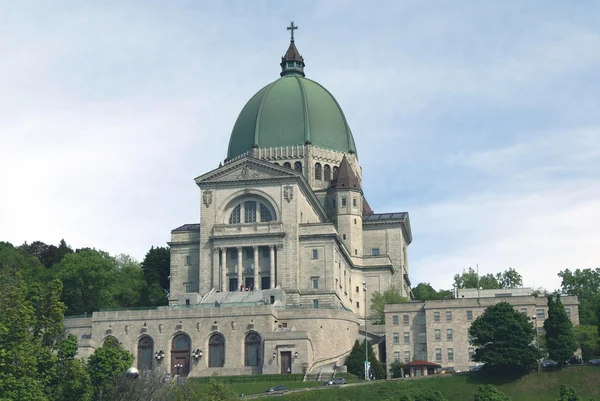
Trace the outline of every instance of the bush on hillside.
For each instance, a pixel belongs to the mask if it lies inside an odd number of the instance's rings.
[[[582,401],[582,398],[577,395],[576,390],[564,384],[563,383],[560,387],[560,396],[558,400],[556,401]]]
[[[474,396],[475,401],[510,401],[510,398],[503,393],[496,387],[492,385],[486,385],[482,385],[478,386]]]
[[[446,399],[440,391],[436,390],[427,390],[415,396],[414,401],[446,401]]]
[[[390,365],[390,370],[392,378],[401,378],[403,377],[402,372],[402,368],[404,364],[398,361],[394,362]]]

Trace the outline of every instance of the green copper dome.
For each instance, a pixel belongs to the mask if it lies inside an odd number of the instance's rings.
[[[263,148],[293,146],[309,144],[336,151],[355,153],[356,149],[353,137],[342,110],[333,96],[320,84],[304,77],[304,62],[292,42],[287,54],[282,59],[282,77],[258,91],[243,108],[236,121],[231,134],[227,158],[232,159],[256,147]]]

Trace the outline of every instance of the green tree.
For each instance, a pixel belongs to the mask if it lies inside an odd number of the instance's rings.
[[[83,361],[76,358],[77,350],[77,338],[73,335],[69,335],[67,338],[61,341],[58,347],[57,358],[55,373],[51,387],[51,399],[57,401],[91,401],[93,389],[90,378]]]
[[[385,320],[384,308],[386,304],[394,304],[405,303],[409,301],[406,297],[402,296],[398,290],[394,287],[389,287],[383,294],[379,292],[373,292],[371,300],[371,310],[373,314],[375,324],[383,324]]]
[[[97,348],[88,360],[88,371],[92,384],[96,390],[96,394],[101,399],[107,399],[114,398],[117,378],[125,372],[132,365],[134,358],[132,354],[126,350],[124,350],[118,342],[112,338],[108,338],[101,347]]]
[[[577,296],[579,303],[579,312],[580,324],[585,325],[599,325],[599,318],[596,312],[600,305],[600,268],[595,269],[577,269],[573,272],[567,269],[558,273],[558,276],[562,279],[561,284],[561,293],[571,295]]]
[[[490,289],[513,288],[522,287],[522,277],[515,269],[511,268],[503,272],[492,274],[488,274],[481,276],[471,266],[467,270],[463,270],[462,274],[456,274],[454,277],[454,284],[456,288],[461,289],[473,288]]]
[[[550,358],[555,361],[561,366],[572,356],[577,349],[577,343],[573,331],[573,326],[571,321],[567,315],[558,293],[555,297],[552,295],[548,296],[548,316],[544,323],[545,336],[548,353]]]
[[[35,324],[35,316],[34,309],[31,303],[26,297],[26,290],[19,271],[19,266],[13,263],[14,259],[10,256],[12,245],[3,242],[0,251],[0,302],[0,400],[15,400],[46,401],[44,378],[39,374],[37,357],[41,351],[41,345],[39,339],[33,333],[32,329]]]
[[[155,283],[165,292],[169,291],[170,259],[170,249],[167,247],[156,247],[152,246],[145,256],[141,265],[148,287]]]
[[[85,248],[79,250],[75,253],[66,255],[61,262],[53,267],[57,276],[64,284],[62,299],[67,307],[67,314],[74,315],[86,313],[90,314],[103,308],[111,308],[118,305],[114,298],[118,275],[115,259],[106,252]]]
[[[479,385],[474,395],[474,401],[510,401],[510,398],[503,393],[496,387],[492,385],[484,384],[486,385]]]
[[[600,357],[600,337],[598,331],[598,327],[594,326],[584,325],[578,325],[573,327],[574,335],[578,345],[582,351],[582,357],[584,361]]]
[[[146,284],[140,263],[128,255],[120,254],[115,257],[115,261],[117,270],[117,278],[114,293],[114,300],[119,306],[124,308],[136,306],[141,306],[146,303],[142,299],[146,286]]]
[[[395,361],[390,364],[390,370],[392,378],[400,378],[404,377],[403,374],[403,368],[404,364],[403,363],[399,361]]]
[[[363,379],[365,376],[364,366],[365,354],[365,340],[360,345],[357,339],[347,359],[347,369],[349,373],[356,375],[359,379]],[[367,350],[368,354],[368,358],[371,368],[371,373],[378,379],[382,379],[386,377],[385,367],[378,361],[374,353],[371,345],[369,345]]]
[[[510,268],[502,273],[496,273],[496,279],[501,289],[502,288],[517,288],[522,287],[523,283],[521,274],[514,269]]]
[[[501,302],[487,308],[472,324],[469,331],[471,345],[476,347],[473,361],[485,363],[487,369],[495,370],[499,372],[525,372],[536,366],[537,350],[532,344],[534,340],[535,330],[526,315],[515,310],[513,306],[506,302]]]
[[[557,401],[582,401],[582,398],[577,395],[576,390],[564,384],[561,384],[560,389],[560,395]]]
[[[412,289],[413,297],[414,299],[422,301],[429,300],[436,300],[441,299],[452,298],[453,294],[451,290],[441,290],[437,291],[428,283],[420,283]]]

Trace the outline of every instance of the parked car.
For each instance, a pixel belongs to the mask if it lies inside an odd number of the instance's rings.
[[[588,364],[593,365],[600,365],[600,359],[593,359],[588,361]]]
[[[277,392],[287,391],[288,389],[288,388],[282,385],[277,385],[270,388],[265,391],[266,393]]]
[[[324,384],[325,386],[336,385],[342,385],[346,384],[346,380],[342,377],[339,377],[335,378],[325,382]]]
[[[583,364],[583,360],[580,357],[576,356],[572,356],[568,361],[569,364],[572,365]]]
[[[456,373],[456,369],[455,371],[454,367],[447,367],[445,368],[438,368],[436,371],[437,374],[451,374]]]
[[[549,360],[543,360],[540,364],[542,368],[553,368],[557,367],[557,363],[555,361],[551,360],[547,359]]]
[[[484,364],[479,364],[477,365],[469,368],[470,373],[471,372],[477,372],[482,370],[484,366]]]

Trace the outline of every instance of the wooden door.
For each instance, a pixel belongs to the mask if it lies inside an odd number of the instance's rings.
[[[291,368],[291,351],[287,351],[285,352],[281,352],[281,374],[290,374],[292,373]]]
[[[171,357],[171,373],[174,377],[178,372],[178,370],[175,365],[179,365],[183,366],[179,369],[179,374],[182,376],[187,376],[189,373],[189,365],[190,360],[189,357],[189,353],[185,352],[181,352],[173,351]]]

